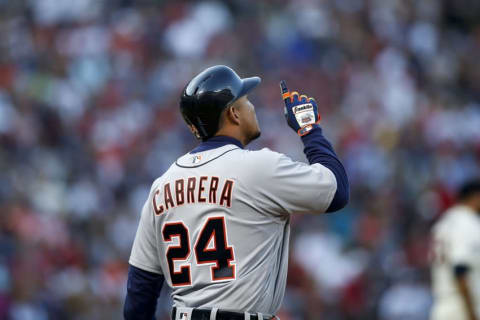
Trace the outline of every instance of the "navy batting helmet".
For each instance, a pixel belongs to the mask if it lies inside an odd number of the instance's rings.
[[[254,77],[241,79],[231,68],[223,65],[218,65],[209,68],[203,71],[192,79],[187,85],[183,91],[180,101],[180,109],[183,117],[187,124],[195,126],[196,131],[196,135],[198,139],[206,140],[213,136],[218,131],[221,112],[228,107],[235,101],[246,94],[260,83],[261,79],[258,77]]]

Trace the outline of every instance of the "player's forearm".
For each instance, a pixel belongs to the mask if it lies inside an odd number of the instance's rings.
[[[154,317],[157,301],[159,295],[165,278],[161,275],[146,271],[140,269],[130,265],[128,274],[127,291],[124,307],[124,318],[127,320],[152,320]]]
[[[464,273],[460,275],[456,275],[457,286],[459,290],[460,294],[464,300],[467,311],[468,317],[469,315],[469,320],[479,320],[479,319],[475,313],[475,309],[472,296],[467,280],[466,273]]]
[[[331,212],[339,210],[347,204],[349,199],[349,181],[345,170],[328,140],[322,135],[322,129],[319,127],[314,129],[309,133],[301,138],[305,147],[304,152],[310,164],[319,163],[330,169],[335,176],[337,183],[337,189],[333,199],[329,207],[326,212]]]

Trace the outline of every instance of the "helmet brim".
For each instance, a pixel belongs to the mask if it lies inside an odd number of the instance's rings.
[[[236,100],[245,95],[246,95],[253,89],[260,84],[261,80],[261,78],[259,77],[249,77],[251,78],[246,78],[242,79],[242,88],[238,95],[237,99]]]

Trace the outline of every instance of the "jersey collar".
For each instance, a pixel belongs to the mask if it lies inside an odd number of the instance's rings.
[[[221,147],[226,145],[231,144],[235,145],[242,149],[243,149],[243,146],[240,141],[232,137],[226,136],[215,136],[203,142],[198,146],[191,151],[190,150],[190,154],[196,153],[204,151]]]

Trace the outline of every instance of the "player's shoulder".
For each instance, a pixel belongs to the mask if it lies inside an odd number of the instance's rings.
[[[241,164],[240,165],[248,168],[251,173],[256,172],[259,174],[266,173],[276,169],[284,162],[293,163],[293,160],[284,154],[274,151],[268,148],[263,148],[259,150],[242,150]]]
[[[434,226],[435,230],[442,230],[449,233],[458,231],[463,232],[466,230],[476,229],[480,230],[480,219],[476,213],[471,209],[466,206],[462,205],[456,205],[446,210],[444,214]]]
[[[449,219],[450,220],[463,222],[467,223],[468,222],[473,222],[478,220],[478,217],[476,213],[472,209],[467,206],[463,205],[455,205],[447,210],[445,214]]]
[[[271,150],[268,148],[262,148],[264,149],[256,150],[243,150],[246,159],[255,163],[259,165],[262,164],[271,165],[283,159],[291,159],[282,153]]]

